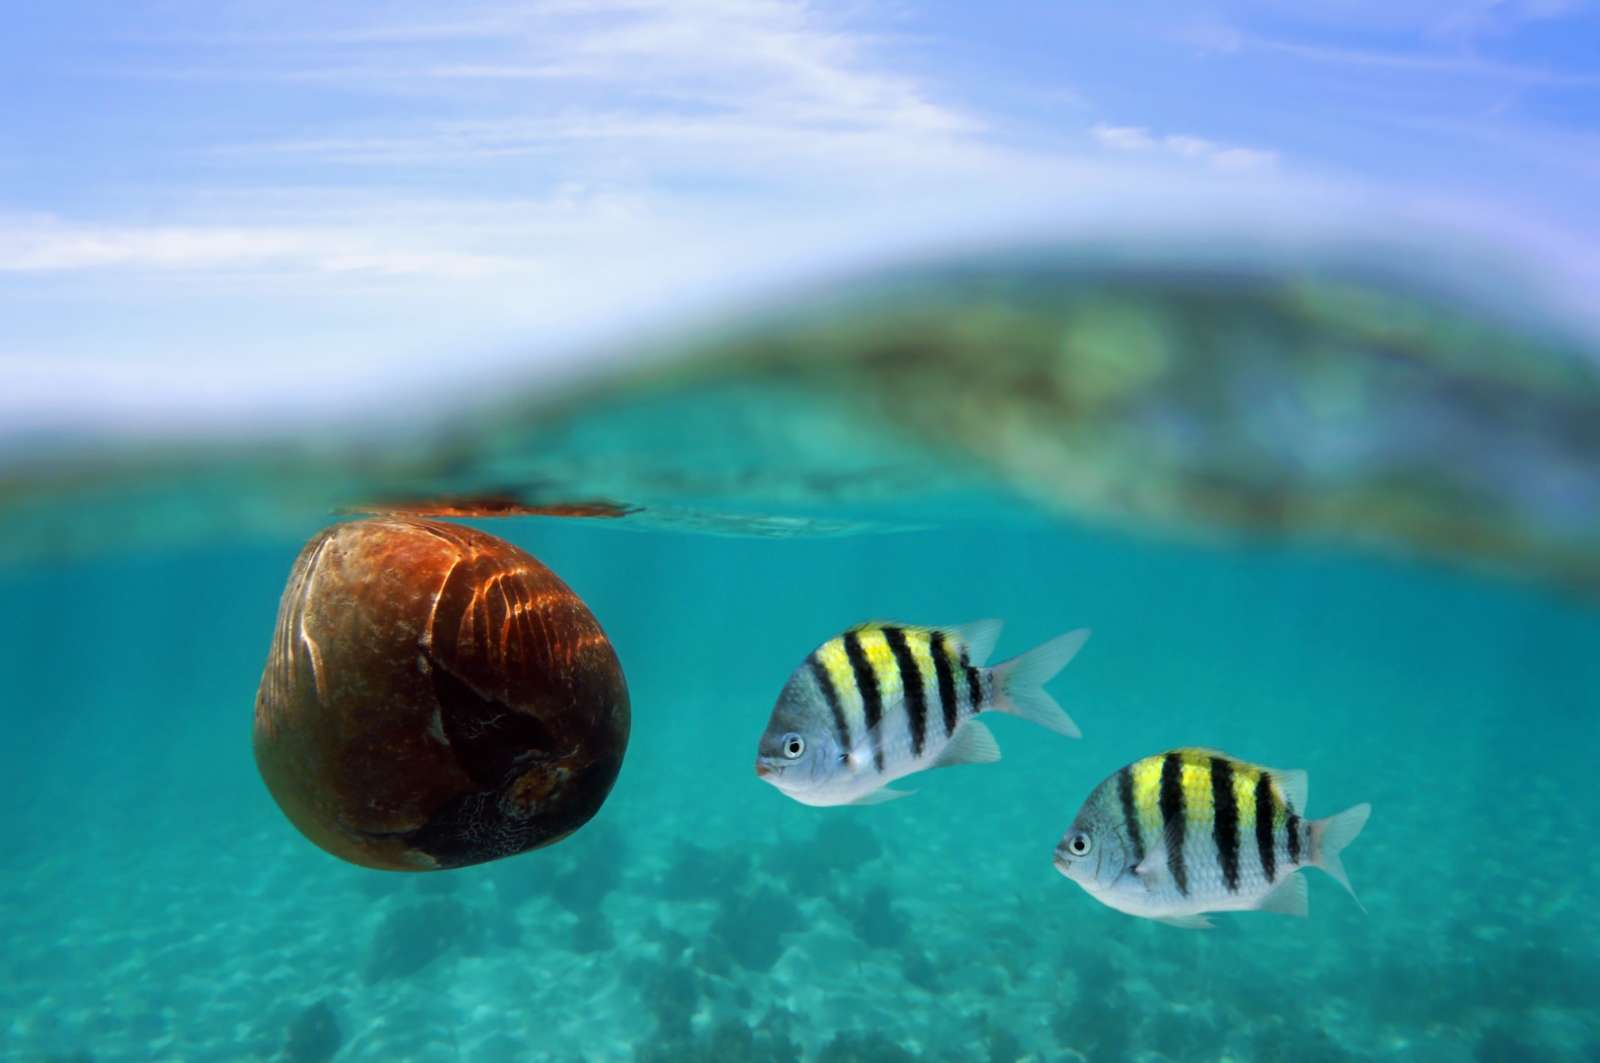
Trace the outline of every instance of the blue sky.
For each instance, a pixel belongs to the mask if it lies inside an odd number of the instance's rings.
[[[1537,279],[1558,311],[1582,318],[1600,277],[1600,12],[1565,0],[1466,4],[1387,2],[1187,4],[778,2],[774,0],[570,3],[65,2],[11,11],[0,52],[0,432],[69,423],[164,431],[324,413],[488,378],[508,364],[570,364],[593,338],[683,316],[831,268],[992,238],[1137,232],[1272,236],[1310,243],[1414,231],[1422,244],[1473,243]]]

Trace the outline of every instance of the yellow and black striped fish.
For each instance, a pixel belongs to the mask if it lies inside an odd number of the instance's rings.
[[[1101,783],[1089,796],[1055,850],[1056,868],[1108,906],[1135,915],[1189,927],[1210,926],[1204,912],[1257,909],[1307,915],[1306,880],[1295,872],[1310,865],[1328,872],[1355,896],[1338,854],[1359,835],[1370,814],[1370,804],[1361,804],[1321,821],[1302,818],[1309,783],[1304,771],[1279,771],[1249,764],[1212,750],[1185,748],[1135,761]]]
[[[1069,663],[1090,633],[1085,628],[1070,632],[993,668],[984,667],[1000,631],[1001,621],[987,620],[949,629],[874,622],[860,625],[824,643],[791,675],[778,700],[758,747],[756,773],[796,800],[813,805],[872,803],[905,795],[885,788],[888,782],[924,768],[999,760],[999,751],[989,730],[974,717],[991,709],[1027,718],[1073,738],[1079,730],[1041,686]]]

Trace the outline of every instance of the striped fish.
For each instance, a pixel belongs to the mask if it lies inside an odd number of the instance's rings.
[[[1079,729],[1041,687],[1069,662],[1090,634],[1085,628],[1064,634],[1019,657],[990,668],[984,665],[999,635],[1001,621],[986,620],[951,629],[868,622],[823,643],[794,672],[780,695],[758,747],[756,773],[794,799],[809,805],[866,804],[889,800],[909,793],[885,788],[890,781],[926,768],[997,761],[1001,755],[990,731],[974,717],[989,709],[1017,715],[1074,738]]]
[[[1355,896],[1338,854],[1362,831],[1372,809],[1364,803],[1321,821],[1302,818],[1309,782],[1304,771],[1279,771],[1245,763],[1216,751],[1188,748],[1145,758],[1119,770],[1093,790],[1055,850],[1056,867],[1103,903],[1126,913],[1187,927],[1210,927],[1204,913],[1255,908],[1305,917],[1308,911],[1305,878],[1295,872],[1310,865],[1326,871]]]

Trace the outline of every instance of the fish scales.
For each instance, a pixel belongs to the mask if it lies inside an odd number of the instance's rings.
[[[1300,862],[1291,852],[1288,800],[1267,771],[1203,749],[1182,749],[1141,760],[1133,766],[1141,848],[1164,847],[1173,887],[1179,896],[1205,900],[1249,892],[1276,882],[1278,869],[1293,869]],[[1240,841],[1242,831],[1267,842],[1269,849],[1265,860],[1257,852],[1253,861]],[[1231,799],[1219,829],[1217,791],[1224,786]],[[1259,821],[1258,787],[1266,802],[1267,818]],[[1263,823],[1265,833],[1256,831],[1257,822]]]
[[[916,652],[919,647],[932,665],[932,631],[888,624],[859,626],[842,636],[859,686],[876,683],[878,694],[875,711],[867,697],[869,740],[864,751],[857,742],[858,754],[871,755],[877,771],[896,770],[909,765],[914,767],[941,751],[954,731],[930,742],[926,727],[928,693]],[[958,693],[950,710],[959,724],[974,713],[972,703],[962,700]],[[959,643],[946,635],[944,652],[953,660],[966,653]],[[947,714],[942,703],[939,709],[941,719]],[[904,645],[904,653],[896,652],[896,644]],[[860,649],[850,651],[852,643]]]
[[[900,794],[881,788],[892,780],[925,768],[996,760],[999,753],[986,727],[968,721],[983,712],[996,709],[1031,719],[1072,736],[1077,729],[1040,686],[1071,658],[1088,634],[1075,631],[991,669],[981,663],[998,633],[998,622],[984,622],[958,629],[874,622],[853,627],[821,644],[794,673],[780,695],[758,749],[757,773],[792,797],[810,804],[835,804],[886,799]]]
[[[842,640],[855,682],[856,690],[861,703],[864,740],[862,754],[871,757],[878,772],[882,773],[885,768],[882,727],[885,701],[882,679],[864,644],[864,632],[857,630],[846,633]],[[897,702],[890,700],[891,711]]]
[[[868,624],[856,627],[828,641],[813,654],[836,695],[844,723],[833,728],[847,757],[863,759],[880,775],[937,750],[929,744],[927,726],[929,693],[924,674],[939,672],[934,654],[942,654],[950,675],[963,674],[965,686],[936,684],[933,695],[941,719],[956,721],[944,731],[947,740],[962,720],[974,714],[970,691],[982,689],[981,678],[969,678],[966,651],[959,640],[946,632],[905,626]]]
[[[1280,774],[1211,750],[1184,748],[1135,761],[1101,783],[1091,794],[1057,850],[1058,867],[1110,905],[1135,914],[1180,921],[1199,912],[1268,906],[1288,911],[1303,907],[1303,899],[1268,902],[1269,895],[1297,870],[1317,863],[1316,829],[1339,825],[1338,848],[1350,842],[1365,822],[1369,806],[1362,805],[1324,821],[1307,821],[1293,805],[1285,779],[1303,779],[1303,773]],[[1116,854],[1097,853],[1091,870],[1090,856],[1098,843]],[[1348,886],[1341,864],[1329,871]]]
[[[947,637],[943,631],[930,632],[930,655],[935,666],[942,720],[947,739],[952,735],[959,721],[960,704],[955,682],[954,666]]]
[[[894,657],[896,666],[901,676],[906,699],[908,733],[913,757],[920,758],[926,742],[927,700],[925,685],[926,671],[922,666],[903,628],[887,625],[883,630],[884,638]],[[918,633],[919,642],[925,639]]]

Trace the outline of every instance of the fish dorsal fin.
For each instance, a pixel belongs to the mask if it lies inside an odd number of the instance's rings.
[[[949,742],[934,760],[932,767],[945,767],[963,764],[991,763],[1001,759],[1000,750],[990,730],[975,718],[968,718],[957,729]]]
[[[1156,917],[1156,921],[1169,925],[1187,929],[1212,929],[1214,924],[1203,914]]]
[[[853,805],[870,805],[882,803],[910,796],[916,791],[898,790],[882,788],[856,798],[847,803]]]
[[[1307,881],[1304,874],[1292,873],[1264,897],[1256,906],[1259,910],[1268,911],[1304,918],[1309,913]]]
[[[1307,771],[1298,769],[1281,770],[1266,768],[1276,782],[1292,811],[1304,816],[1307,805],[1309,783]]]
[[[1208,747],[1192,746],[1174,750],[1171,752],[1211,757],[1217,757],[1235,763],[1239,763],[1237,759],[1222,750]]]
[[[1005,621],[991,618],[974,621],[946,629],[958,639],[961,646],[966,650],[969,663],[976,667],[985,667],[992,654]]]

